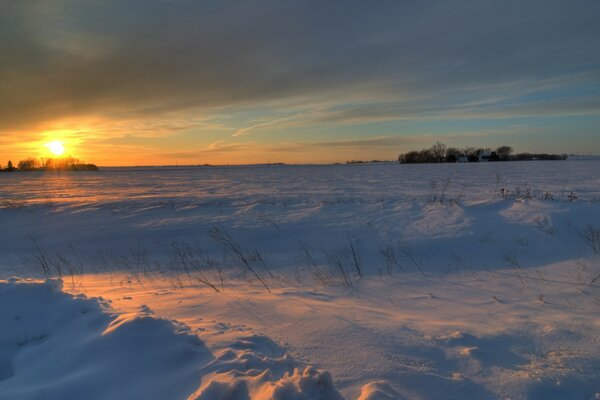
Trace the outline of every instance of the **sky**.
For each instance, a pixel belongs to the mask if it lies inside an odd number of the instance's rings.
[[[0,161],[49,156],[47,142],[62,141],[68,154],[101,165],[237,164],[277,162],[296,163],[342,162],[353,159],[397,159],[399,153],[431,146],[437,139],[451,146],[497,147],[506,143],[517,151],[600,154],[600,1],[592,0],[337,1],[285,0],[237,1],[195,0],[0,0]]]

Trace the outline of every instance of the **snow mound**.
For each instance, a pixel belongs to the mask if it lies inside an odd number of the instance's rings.
[[[291,375],[287,373],[280,379],[272,381],[272,371],[266,370],[253,377],[249,375],[241,379],[232,379],[231,374],[223,374],[210,381],[206,386],[190,398],[190,400],[245,400],[250,398],[264,400],[345,400],[335,388],[331,375],[326,372],[322,372],[307,366],[302,372],[296,368]]]
[[[201,376],[195,366],[210,360],[211,356],[198,337],[190,334],[186,328],[171,321],[152,317],[147,314],[116,315],[109,310],[108,303],[100,299],[88,299],[82,296],[75,297],[61,292],[62,280],[52,280],[41,284],[13,279],[0,285],[0,393],[1,399],[82,399],[185,398],[197,388]]]
[[[111,308],[109,302],[102,299],[70,295],[62,292],[62,281],[57,279],[40,282],[12,278],[0,283],[0,399],[123,399],[258,400],[344,400],[336,388],[330,374],[311,367],[301,367],[279,346],[266,336],[254,335],[237,338],[227,345],[210,350],[185,326],[174,321],[155,317],[147,306],[141,306],[138,312],[118,315]],[[378,383],[363,391],[362,400],[396,398],[392,389]]]
[[[360,395],[358,400],[399,400],[404,398],[393,389],[390,385],[383,381],[378,381],[367,384],[363,387]]]
[[[344,400],[338,392],[329,373],[317,370],[310,366],[303,369],[278,345],[269,338],[262,335],[253,335],[239,338],[223,348],[215,349],[215,360],[206,366],[205,370],[208,374],[206,381],[194,395],[190,396],[190,400],[245,400],[250,399],[267,400]]]

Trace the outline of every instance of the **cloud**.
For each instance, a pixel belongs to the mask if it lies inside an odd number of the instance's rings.
[[[589,0],[505,0],[438,0],[423,2],[332,0],[277,1],[267,0],[261,2],[202,0],[26,0],[3,2],[0,8],[0,144],[4,150],[16,149],[26,157],[33,144],[58,131],[86,147],[117,154],[116,149],[141,154],[140,147],[157,157],[173,158],[250,153],[304,155],[335,149],[346,152],[426,145],[430,137],[396,129],[398,136],[365,128],[368,124],[391,123],[419,126],[416,132],[428,132],[427,121],[507,120],[537,117],[600,116],[600,23],[600,2]],[[174,139],[167,149],[157,143],[160,138]],[[512,131],[530,135],[530,126],[521,127]],[[466,123],[451,129],[466,132],[471,128]],[[362,128],[364,140],[351,140]],[[315,131],[324,136],[315,141]]]
[[[249,135],[253,130],[269,127],[285,127],[302,125],[302,121],[313,118],[315,115],[319,115],[326,110],[324,107],[320,106],[312,109],[294,113],[290,115],[269,120],[264,120],[247,127],[236,130],[232,136],[237,137]]]
[[[292,117],[287,117],[275,119],[274,120],[266,121],[254,124],[254,125],[243,128],[236,130],[232,136],[237,137],[250,135],[251,131],[261,128],[278,125],[282,123],[290,121],[296,118],[295,116],[290,116]]]
[[[156,153],[153,157],[173,159],[195,160],[234,154],[252,157],[258,154],[270,154],[283,156],[287,154],[301,154],[306,161],[308,155],[318,152],[326,154],[338,154],[343,158],[354,152],[359,152],[360,154],[385,150],[386,153],[397,155],[399,152],[415,148],[428,147],[437,140],[443,140],[452,142],[470,140],[479,140],[493,136],[497,137],[515,134],[522,131],[523,127],[514,127],[484,131],[465,131],[441,136],[437,134],[430,133],[418,135],[394,136],[386,136],[328,141],[283,142],[272,144],[265,144],[254,141],[238,142],[229,142],[222,140],[212,143],[199,149],[183,151]]]
[[[265,1],[255,5],[245,2],[138,0],[111,0],[91,2],[55,0],[39,1],[3,2],[0,18],[0,51],[4,58],[0,70],[0,131],[30,128],[45,121],[83,115],[126,120],[146,118],[176,112],[201,110],[206,113],[295,98],[309,106],[316,98],[336,98],[339,104],[352,103],[366,97],[380,97],[373,105],[354,111],[355,118],[384,118],[395,109],[375,111],[383,99],[431,97],[440,109],[452,109],[454,100],[460,106],[476,88],[487,87],[488,97],[508,83],[555,79],[578,72],[597,71],[600,64],[600,29],[597,19],[600,3],[593,1],[441,1],[413,3],[386,1],[367,4],[355,1]],[[242,136],[256,129],[285,122],[276,118],[274,123],[258,124],[239,129],[234,135]],[[419,112],[423,104],[403,104],[400,115]],[[577,85],[595,84],[598,76],[591,75]],[[497,103],[498,111],[512,109]],[[339,118],[353,122],[340,113]]]

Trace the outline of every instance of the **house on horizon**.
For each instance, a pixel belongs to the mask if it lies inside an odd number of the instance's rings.
[[[488,162],[488,161],[497,159],[497,155],[496,152],[492,151],[484,151],[479,154],[479,162]]]

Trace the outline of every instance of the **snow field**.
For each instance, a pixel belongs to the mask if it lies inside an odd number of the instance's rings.
[[[35,176],[26,184],[0,185],[0,276],[63,277],[63,288],[54,280],[42,284],[16,279],[0,284],[2,331],[0,358],[0,398],[58,398],[68,390],[92,398],[126,398],[133,393],[149,398],[273,399],[404,399],[592,399],[600,396],[600,352],[597,347],[600,324],[600,178],[597,160],[476,165],[413,166],[382,165],[360,166],[208,168],[164,170],[113,170],[93,175]],[[128,359],[123,370],[117,360]]]

